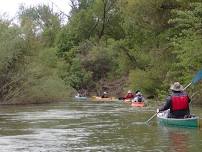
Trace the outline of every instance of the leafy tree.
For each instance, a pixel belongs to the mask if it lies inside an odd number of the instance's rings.
[[[26,79],[25,78],[21,72],[22,71],[24,66],[22,65],[26,64],[26,62],[23,54],[26,54],[26,46],[23,39],[19,28],[15,26],[11,26],[10,22],[8,22],[0,21],[0,48],[0,54],[1,52],[0,59],[1,62],[0,67],[0,80],[1,84],[0,91],[0,97],[2,102],[3,102],[5,97],[8,93],[13,91],[20,86],[22,80]]]
[[[35,35],[40,36],[45,46],[54,46],[54,44],[56,36],[60,29],[61,25],[61,19],[59,14],[58,13],[54,13],[52,9],[48,6],[44,5],[40,5],[36,7],[24,8],[26,7],[22,6],[21,5],[19,13],[21,24],[22,26],[26,24],[28,23],[26,22],[30,22],[30,24],[31,28],[29,28],[33,33]]]
[[[0,80],[1,84],[0,91],[0,98],[4,101],[14,101],[14,99],[26,99],[31,102],[40,99],[48,100],[53,99],[57,100],[67,96],[66,92],[70,88],[77,91],[86,90],[90,92],[95,91],[100,91],[104,88],[110,89],[110,85],[123,89],[125,88],[140,89],[149,96],[154,96],[160,99],[167,93],[167,89],[172,82],[179,81],[186,85],[190,81],[197,70],[201,68],[202,61],[200,48],[202,47],[201,43],[202,13],[202,4],[201,0],[154,0],[150,1],[146,0],[71,0],[71,5],[72,9],[69,15],[69,19],[66,24],[62,24],[62,17],[59,13],[55,13],[49,6],[41,6],[26,8],[21,6],[19,13],[20,25],[12,25],[8,19],[0,18],[0,62]],[[198,85],[189,92],[200,90],[200,85]],[[116,91],[113,86],[110,91]]]
[[[173,46],[173,48],[172,52],[175,57],[175,62],[170,70],[167,77],[167,80],[173,79],[173,77],[179,79],[182,83],[186,84],[190,82],[193,76],[201,67],[202,60],[201,57],[202,53],[200,49],[201,49],[201,35],[202,15],[201,17],[202,11],[202,2],[199,2],[201,1],[191,3],[187,1],[186,2],[182,2],[183,6],[182,9],[179,9],[173,10],[173,17],[174,18],[170,19],[169,23],[174,25],[172,30],[170,31],[174,34],[172,34],[170,39]]]
[[[60,65],[56,55],[56,50],[53,46],[57,33],[60,28],[60,22],[53,12],[48,11],[48,7],[39,7],[37,8],[21,8],[20,13],[20,25],[15,25],[7,20],[0,20],[0,40],[1,38],[0,47],[0,51],[1,55],[0,60],[1,61],[0,68],[0,80],[1,84],[0,91],[0,96],[1,102],[8,104],[13,103],[25,103],[41,102],[53,100],[59,100],[64,99],[67,95],[66,91],[69,89],[65,86],[63,81],[58,77],[58,70]],[[45,35],[47,34],[47,30],[52,30],[50,31],[54,33],[50,39],[51,35],[52,34],[48,34],[49,39],[45,39]],[[47,94],[51,93],[51,95]]]

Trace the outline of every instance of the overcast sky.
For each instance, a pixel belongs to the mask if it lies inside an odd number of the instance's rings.
[[[9,16],[10,17],[12,18],[16,16],[16,12],[17,12],[20,5],[20,4],[24,4],[26,6],[35,6],[39,4],[46,4],[52,6],[53,6],[53,7],[55,11],[59,11],[59,10],[65,13],[65,15],[66,13],[67,15],[70,10],[70,8],[69,4],[70,4],[69,0],[0,0],[0,15],[1,15],[6,12]]]

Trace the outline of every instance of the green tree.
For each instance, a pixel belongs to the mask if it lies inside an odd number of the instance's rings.
[[[45,46],[54,46],[55,41],[57,33],[59,32],[61,25],[61,19],[59,13],[55,13],[49,6],[44,5],[40,5],[36,7],[24,8],[26,7],[22,6],[21,5],[19,13],[21,24],[22,26],[26,24],[28,23],[26,22],[30,22],[30,24],[31,28],[28,29],[32,30],[33,34],[37,35],[41,40]]]
[[[172,53],[175,57],[175,61],[172,65],[172,66],[167,76],[167,81],[171,80],[174,78],[180,81],[184,84],[186,84],[190,82],[194,74],[200,69],[201,69],[202,58],[201,57],[202,53],[201,49],[202,39],[201,41],[202,18],[201,13],[202,15],[202,3],[201,1],[195,2],[182,1],[181,3],[183,4],[181,9],[177,9],[173,10],[173,18],[168,22],[173,25],[172,31],[171,29],[172,34],[170,37],[171,43],[173,47]]]

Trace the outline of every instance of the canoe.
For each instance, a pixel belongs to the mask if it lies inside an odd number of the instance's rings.
[[[114,97],[104,98],[102,98],[98,96],[93,96],[91,99],[91,101],[95,101],[108,102],[118,101],[119,100]]]
[[[133,107],[144,107],[144,102],[132,102],[131,105]]]
[[[78,100],[87,100],[87,97],[81,96],[82,97],[78,96],[75,96],[75,99]]]
[[[197,116],[193,116],[190,118],[179,119],[173,118],[167,118],[168,112],[169,111],[164,111],[166,112],[162,112],[157,114],[157,118],[159,123],[160,124],[168,126],[174,126],[181,127],[194,128],[199,127],[199,117]]]

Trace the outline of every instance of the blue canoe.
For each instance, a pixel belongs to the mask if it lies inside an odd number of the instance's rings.
[[[75,96],[74,98],[77,100],[87,100],[87,97],[81,96]]]

